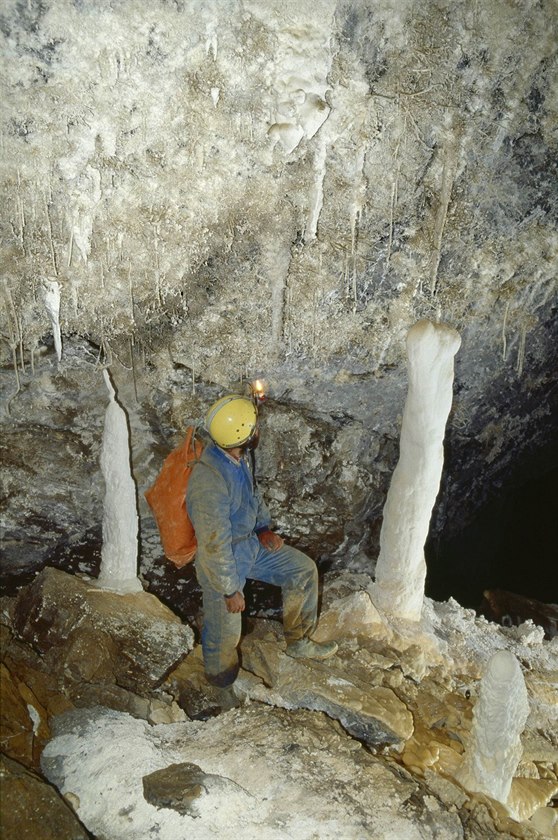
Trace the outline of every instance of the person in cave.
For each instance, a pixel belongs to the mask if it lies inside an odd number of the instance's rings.
[[[206,416],[205,427],[212,439],[191,473],[186,496],[187,509],[197,538],[196,573],[203,595],[202,648],[207,682],[230,692],[239,670],[238,646],[241,634],[241,614],[245,608],[244,588],[247,577],[282,587],[283,621],[287,655],[296,658],[326,659],[338,651],[336,642],[318,643],[311,638],[317,623],[318,579],[316,564],[310,557],[284,542],[282,538],[271,530],[271,517],[254,482],[247,454],[259,444],[258,412],[253,400],[239,395],[227,395],[212,405]]]

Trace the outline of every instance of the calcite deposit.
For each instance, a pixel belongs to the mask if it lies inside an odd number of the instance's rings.
[[[529,713],[528,695],[519,662],[509,651],[499,651],[490,658],[481,682],[479,697],[475,709],[473,726],[463,763],[459,770],[458,778],[467,789],[474,791],[483,791],[493,798],[505,804],[509,795],[513,778],[522,755],[520,737]]]
[[[101,455],[101,464],[105,485],[105,494],[103,508],[103,537],[100,572],[97,581],[100,586],[120,593],[144,591],[137,575],[138,541],[138,522],[136,488],[130,465],[130,445],[127,416],[117,401],[115,391],[106,370],[104,376],[109,394],[109,402],[105,412],[105,417]]]
[[[168,671],[172,669],[193,646],[193,632],[154,596],[142,591],[123,595],[101,590],[90,581],[48,567],[28,588],[20,593],[14,606],[14,626],[20,638],[29,644],[50,662],[52,670],[75,682],[111,683],[136,692],[146,691],[158,685]]]
[[[409,382],[402,422],[400,444],[400,459],[393,474],[384,509],[373,599],[383,612],[391,613],[403,619],[419,621],[421,616],[426,572],[424,548],[428,534],[432,512],[439,488],[443,464],[443,444],[447,419],[451,408],[454,371],[454,357],[462,341],[457,332],[446,325],[421,320],[410,328],[406,338]]]

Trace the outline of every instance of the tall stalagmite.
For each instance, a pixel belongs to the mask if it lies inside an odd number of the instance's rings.
[[[103,373],[110,396],[110,402],[106,409],[101,458],[101,465],[105,483],[105,492],[103,522],[103,538],[101,567],[98,584],[104,588],[122,593],[142,591],[142,587],[137,575],[138,525],[136,490],[130,467],[130,448],[127,419],[124,410],[117,404],[115,392],[106,369]]]
[[[410,329],[407,335],[408,373],[408,392],[402,422],[399,461],[394,472],[384,509],[384,517],[380,539],[380,553],[376,569],[375,603],[384,611],[405,619],[418,621],[421,615],[426,571],[424,551],[432,511],[439,488],[443,462],[443,442],[446,423],[452,401],[452,387],[454,372],[454,357],[461,343],[460,335],[449,326],[421,320]]]

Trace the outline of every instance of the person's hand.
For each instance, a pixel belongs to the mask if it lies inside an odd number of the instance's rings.
[[[258,532],[258,539],[263,546],[270,551],[275,551],[281,548],[284,544],[284,540],[279,535],[268,529]]]
[[[238,613],[244,611],[245,607],[245,601],[244,597],[242,593],[237,591],[230,597],[225,597],[226,610],[230,613]]]

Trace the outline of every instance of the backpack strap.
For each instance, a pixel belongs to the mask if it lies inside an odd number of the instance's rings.
[[[200,426],[198,425],[188,427],[184,446],[184,450],[186,454],[186,467],[192,467],[197,463],[198,463],[203,452],[204,445],[198,433]]]

